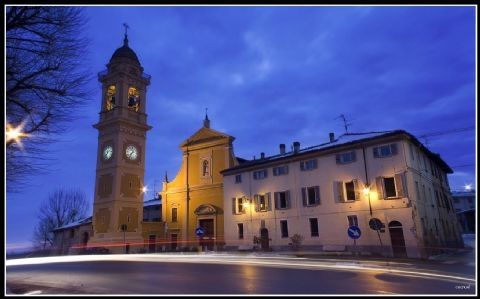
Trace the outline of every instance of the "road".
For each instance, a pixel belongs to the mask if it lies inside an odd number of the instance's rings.
[[[31,259],[7,260],[6,277],[7,285],[14,293],[53,294],[76,294],[80,293],[93,294],[381,294],[475,294],[475,275],[451,272],[439,271],[404,263],[389,262],[388,266],[382,262],[359,262],[273,256],[237,255],[206,254],[202,255],[144,254],[138,255],[68,256]]]

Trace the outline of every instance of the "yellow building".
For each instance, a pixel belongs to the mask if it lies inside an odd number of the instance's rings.
[[[221,249],[225,243],[224,237],[223,178],[219,171],[238,165],[238,161],[234,156],[232,143],[235,138],[210,128],[210,121],[206,115],[203,127],[188,138],[180,145],[183,155],[182,164],[178,173],[173,181],[163,183],[162,198],[162,216],[165,225],[164,229],[166,240],[172,250],[188,248],[192,249],[202,245],[209,249]],[[203,237],[197,237],[196,232],[197,227],[202,227],[205,233]]]

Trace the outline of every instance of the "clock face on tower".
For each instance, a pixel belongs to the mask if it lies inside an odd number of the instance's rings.
[[[113,147],[109,145],[105,147],[103,151],[103,156],[104,160],[108,160],[112,157],[113,153]]]
[[[133,145],[129,145],[128,147],[127,145],[126,151],[125,153],[127,158],[131,160],[136,160],[138,156],[138,152],[137,148]]]

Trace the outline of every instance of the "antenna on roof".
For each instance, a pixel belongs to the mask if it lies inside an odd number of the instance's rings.
[[[348,127],[352,125],[351,123],[348,123],[344,115],[345,114],[340,114],[339,117],[335,118],[335,120],[341,118],[343,121],[345,130],[345,134],[348,134]]]

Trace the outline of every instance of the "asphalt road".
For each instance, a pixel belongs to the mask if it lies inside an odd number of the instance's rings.
[[[229,259],[212,257],[208,260],[197,261],[193,258],[185,262],[180,258],[170,260],[159,256],[155,262],[144,261],[141,256],[139,261],[111,260],[81,261],[7,266],[6,271],[7,286],[13,293],[70,294],[84,293],[89,294],[384,294],[475,294],[475,282],[448,276],[421,275],[422,271],[405,273],[390,271],[394,268],[350,268],[348,264],[340,263],[324,265],[314,261],[276,258],[267,260],[243,259],[231,259],[233,263],[225,262]],[[144,254],[144,258],[152,258]]]

